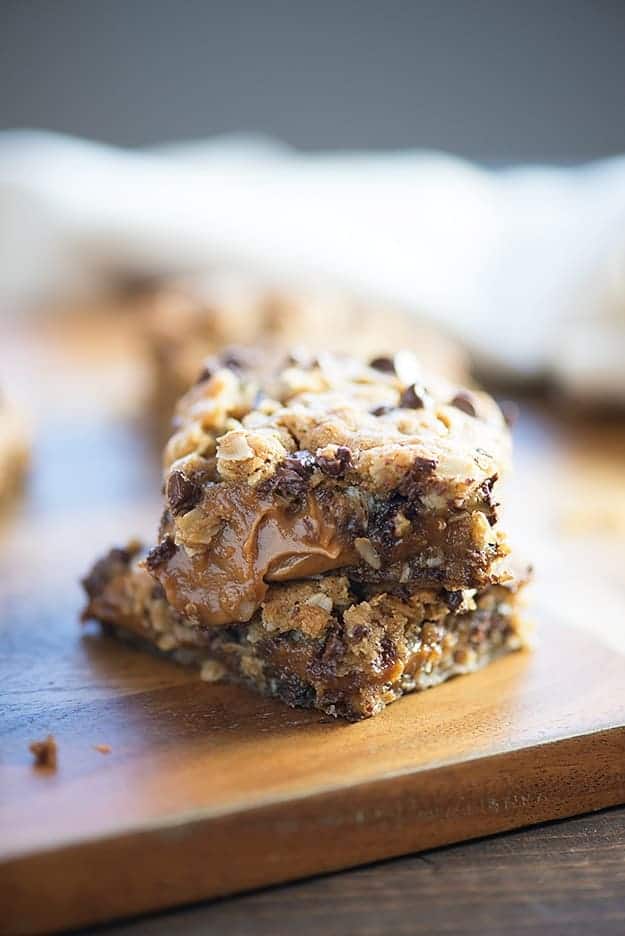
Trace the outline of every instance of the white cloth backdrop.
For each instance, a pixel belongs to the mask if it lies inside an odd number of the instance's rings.
[[[392,154],[356,153],[309,155],[260,139],[236,138],[147,150],[122,150],[45,133],[20,131],[0,135],[0,309],[16,311],[49,296],[97,288],[103,277],[118,273],[182,273],[221,268],[248,270],[271,279],[318,281],[348,287],[357,293],[402,302],[460,336],[485,365],[512,378],[551,374],[576,394],[625,399],[625,156],[577,168],[527,167],[490,171],[440,153],[416,151]]]

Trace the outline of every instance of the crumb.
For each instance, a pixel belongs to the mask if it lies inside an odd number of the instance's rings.
[[[34,741],[29,745],[29,749],[35,757],[35,767],[49,768],[55,770],[57,766],[57,754],[58,750],[56,741],[52,735],[48,735],[47,738],[41,741]]]
[[[212,683],[221,681],[224,677],[226,673],[226,669],[224,665],[218,661],[209,658],[204,661],[201,666],[200,678],[206,682]]]
[[[111,752],[111,746],[107,744],[98,744],[93,746],[95,750],[102,754],[107,754]]]

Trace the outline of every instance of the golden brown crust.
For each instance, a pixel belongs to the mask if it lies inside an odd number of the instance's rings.
[[[55,770],[57,766],[58,748],[56,741],[52,735],[48,735],[47,738],[40,741],[34,741],[30,743],[29,748],[35,759],[35,767]]]

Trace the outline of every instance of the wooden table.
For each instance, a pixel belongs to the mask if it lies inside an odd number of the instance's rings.
[[[386,862],[354,870],[201,905],[103,929],[112,936],[185,936],[228,933],[232,936],[275,936],[286,933],[372,936],[430,934],[493,936],[537,933],[557,936],[616,936],[625,930],[625,807],[596,814]]]
[[[294,931],[340,933],[432,932],[474,933],[525,932],[533,928],[552,933],[621,933],[625,926],[625,808],[419,855],[111,927],[112,933],[146,934],[188,932],[275,933]],[[157,509],[158,471],[148,437],[134,423],[144,375],[135,351],[133,326],[120,320],[98,331],[79,320],[52,328],[42,324],[25,336],[20,332],[2,335],[3,379],[30,410],[37,424],[34,472],[25,501],[18,506],[18,517],[4,519],[0,540],[4,570],[36,598],[42,556],[31,545],[43,526],[54,527],[54,548],[45,553],[45,574],[67,586],[68,608],[77,606],[75,579],[104,544],[118,540],[126,529],[149,533]],[[596,423],[534,400],[523,405],[517,436],[517,475],[512,484],[510,522],[538,570],[536,587],[542,605],[570,625],[593,629],[606,644],[625,645],[625,426],[617,420]]]

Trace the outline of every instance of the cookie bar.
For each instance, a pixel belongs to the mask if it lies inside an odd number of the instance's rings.
[[[501,412],[491,397],[428,374],[410,352],[375,359],[368,366],[351,357],[328,354],[273,359],[266,355],[233,351],[207,361],[199,383],[180,401],[176,414],[177,430],[165,448],[165,492],[167,503],[158,544],[146,557],[147,568],[164,589],[169,605],[193,625],[226,626],[251,620],[263,602],[270,586],[343,569],[350,579],[384,589],[396,583],[413,588],[482,589],[499,580],[501,562],[509,550],[497,522],[496,499],[500,477],[509,459],[509,435]]]
[[[17,409],[7,402],[0,392],[0,503],[8,498],[17,490],[23,479],[28,467],[30,450],[28,435],[23,418]]]
[[[278,290],[237,279],[197,279],[163,284],[144,299],[144,338],[151,363],[152,385],[150,405],[163,438],[168,434],[175,403],[195,381],[204,358],[234,344],[251,346],[288,348],[300,344],[314,350],[348,351],[364,359],[403,347],[417,351],[433,370],[459,382],[465,381],[468,367],[466,354],[456,342],[401,309],[391,306],[359,302],[343,294],[306,290]]]
[[[389,592],[351,582],[345,575],[330,573],[299,582],[271,585],[249,623],[210,630],[193,626],[168,604],[163,591],[129,550],[115,549],[96,565],[83,583],[89,598],[82,618],[98,620],[123,635],[131,636],[186,663],[201,665],[203,677],[210,681],[227,680],[245,684],[263,694],[277,697],[292,706],[316,708],[329,714],[355,720],[370,717],[406,693],[431,687],[453,676],[477,670],[499,656],[525,644],[525,630],[518,613],[523,579],[492,585],[480,591],[466,590],[452,593],[399,585]]]

